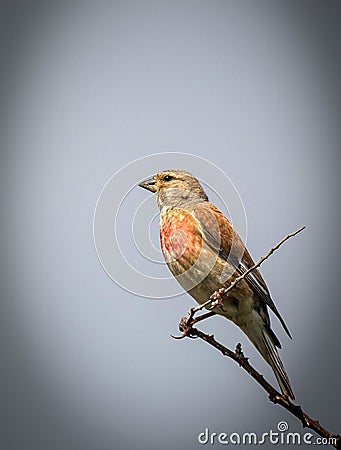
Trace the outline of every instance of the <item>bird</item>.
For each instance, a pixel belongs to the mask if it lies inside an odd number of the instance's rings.
[[[170,271],[185,291],[189,293],[199,305],[206,302],[213,293],[228,287],[234,280],[253,266],[254,262],[239,235],[230,222],[218,208],[212,204],[197,178],[187,171],[178,169],[167,169],[139,183],[139,186],[155,194],[160,213],[160,242],[162,253]],[[287,334],[291,338],[290,332],[272,299],[268,288],[259,270],[255,269],[249,273],[214,308],[214,312],[230,320],[242,330],[270,366],[284,395],[294,400],[295,398],[289,379],[277,350],[281,345],[279,340],[271,328],[268,308],[277,316]]]

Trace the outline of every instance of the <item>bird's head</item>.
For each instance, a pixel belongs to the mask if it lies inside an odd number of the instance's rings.
[[[171,169],[163,171],[140,183],[139,186],[148,190],[156,194],[157,200],[160,210],[164,207],[174,207],[189,206],[190,204],[204,201],[208,201],[208,197],[197,179],[193,175],[186,171],[182,170]]]

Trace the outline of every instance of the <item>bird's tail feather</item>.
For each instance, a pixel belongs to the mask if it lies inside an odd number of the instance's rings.
[[[289,397],[294,401],[295,397],[293,391],[291,387],[289,379],[282,362],[279,356],[274,342],[271,335],[266,328],[262,328],[262,333],[264,345],[266,349],[266,354],[262,354],[266,360],[272,368],[276,378],[283,393]]]
[[[253,343],[261,354],[271,367],[281,389],[282,393],[286,395],[293,400],[295,399],[293,391],[291,387],[289,379],[282,362],[278,354],[276,346],[278,340],[272,331],[268,330],[266,326],[258,328],[259,331],[256,336],[254,333],[251,337],[248,333],[248,336]]]

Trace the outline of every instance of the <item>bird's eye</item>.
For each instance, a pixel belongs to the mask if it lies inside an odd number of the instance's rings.
[[[164,176],[163,180],[167,182],[173,179],[174,178],[170,175],[165,175],[167,176]]]

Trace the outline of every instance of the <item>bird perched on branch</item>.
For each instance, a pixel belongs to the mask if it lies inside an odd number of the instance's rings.
[[[156,194],[157,203],[160,210],[160,234],[161,248],[168,267],[182,287],[200,304],[206,302],[215,291],[227,287],[239,276],[255,264],[241,239],[228,220],[219,209],[209,202],[208,197],[197,179],[188,172],[181,170],[165,170],[142,182],[140,186]],[[248,337],[272,369],[283,393],[294,400],[294,395],[288,377],[276,348],[281,348],[281,344],[271,328],[267,306],[277,316],[287,333],[291,338],[289,331],[270,296],[269,291],[259,271],[255,269],[239,282],[213,310],[214,312],[227,318],[236,324]]]

